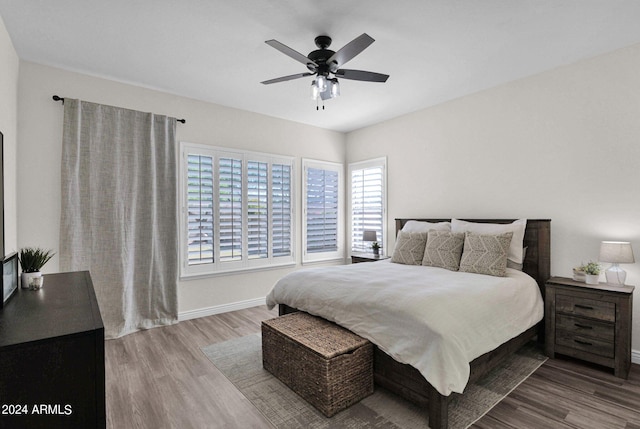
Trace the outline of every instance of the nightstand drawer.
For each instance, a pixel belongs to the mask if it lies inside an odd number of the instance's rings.
[[[576,335],[575,333],[562,330],[556,330],[556,344],[562,346],[577,350],[583,351],[608,358],[612,358],[615,356],[614,349],[614,343],[581,335]]]
[[[576,297],[558,294],[556,297],[556,306],[557,312],[579,316],[582,316],[605,321],[612,322],[616,321],[615,303],[610,302]]]
[[[558,314],[556,317],[556,331],[562,330],[568,334],[590,337],[613,343],[615,336],[615,329],[613,323],[596,321],[589,319],[563,315]]]

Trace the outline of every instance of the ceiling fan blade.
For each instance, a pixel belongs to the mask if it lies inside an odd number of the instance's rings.
[[[378,82],[385,83],[389,77],[389,75],[367,71],[344,69],[340,69],[335,72],[335,76],[345,79],[373,82]]]
[[[305,73],[302,73],[291,75],[281,77],[264,81],[262,82],[261,83],[266,85],[281,82],[292,80],[300,78],[314,75],[314,73],[310,73],[309,72]]]
[[[326,61],[326,64],[337,63],[336,68],[340,67],[360,53],[375,41],[374,39],[365,33],[363,33],[336,52]]]
[[[304,55],[285,45],[273,39],[265,41],[265,43],[281,52],[306,66],[310,64],[317,68],[319,66],[315,62],[308,58]]]

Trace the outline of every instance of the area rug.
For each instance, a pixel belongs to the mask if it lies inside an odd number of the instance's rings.
[[[278,429],[353,429],[357,428],[412,429],[428,428],[428,417],[426,411],[377,386],[374,394],[328,419],[268,372],[262,368],[261,341],[259,333],[203,347],[203,352],[211,361],[268,420]],[[547,360],[536,343],[529,343],[473,385],[467,386],[465,396],[457,396],[449,405],[449,427],[453,429],[467,428],[481,417]]]

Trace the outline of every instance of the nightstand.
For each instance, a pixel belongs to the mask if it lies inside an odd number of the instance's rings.
[[[545,352],[550,358],[554,358],[556,353],[613,368],[615,376],[627,379],[631,363],[631,343],[632,309],[634,286],[602,283],[591,285],[560,277],[552,277],[546,282],[545,295]]]
[[[352,264],[366,262],[373,262],[382,260],[387,259],[390,257],[388,256],[382,256],[371,254],[364,253],[360,254],[355,254],[351,255]]]

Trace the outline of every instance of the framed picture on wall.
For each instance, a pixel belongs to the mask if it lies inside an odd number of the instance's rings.
[[[12,254],[8,255],[2,259],[2,288],[3,294],[2,301],[0,304],[0,308],[3,308],[6,302],[17,292],[18,286],[18,256],[17,252],[13,252]]]

